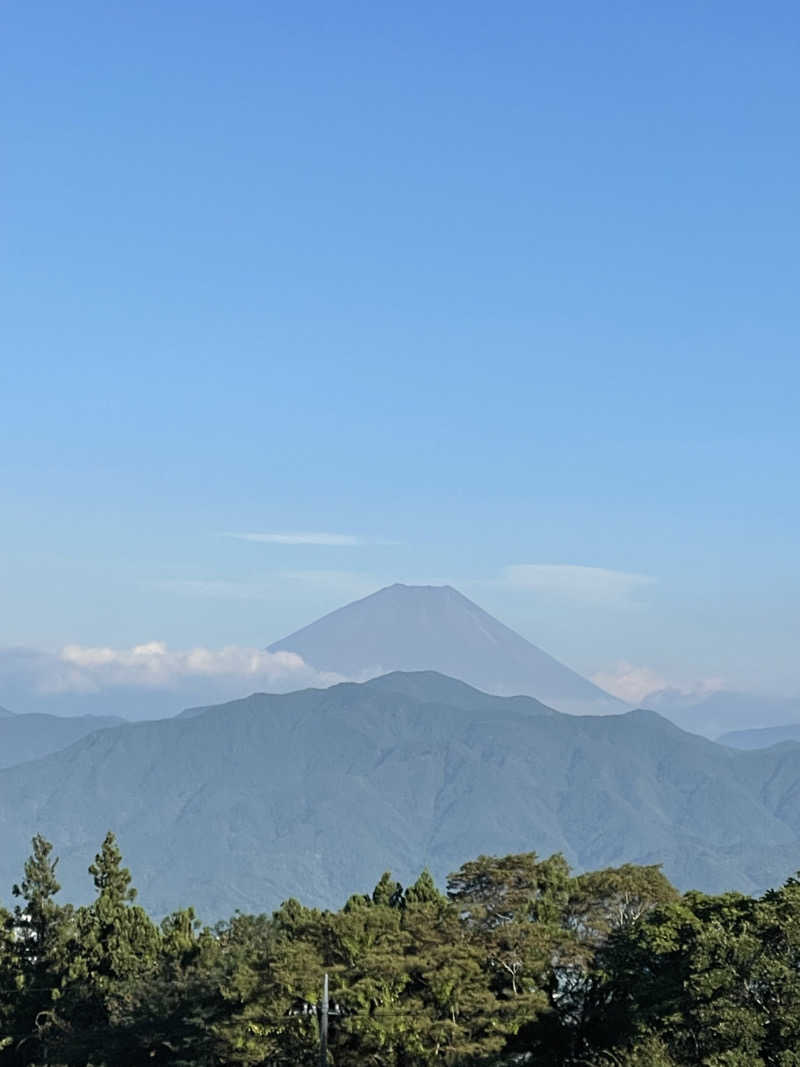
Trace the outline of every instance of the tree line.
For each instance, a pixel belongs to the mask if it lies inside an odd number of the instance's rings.
[[[96,891],[92,903],[78,908],[58,901],[57,863],[50,843],[37,835],[11,907],[0,912],[0,1067],[213,1067],[309,1067],[319,1062],[319,998],[324,974],[329,976],[331,1003],[328,1056],[331,1067],[403,1067],[521,1065],[636,1067],[800,1065],[800,883],[795,879],[757,899],[740,894],[678,893],[656,866],[625,866],[574,875],[560,854],[542,860],[533,853],[476,858],[451,875],[442,893],[426,870],[407,888],[385,873],[370,894],[353,895],[339,911],[319,911],[290,899],[271,915],[240,914],[212,927],[201,924],[190,907],[155,922],[139,904],[115,838],[109,833],[89,870]]]

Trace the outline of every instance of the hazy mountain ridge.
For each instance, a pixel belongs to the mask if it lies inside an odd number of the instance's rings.
[[[123,725],[94,733],[62,751],[0,773],[0,889],[18,879],[31,835],[39,830],[55,842],[65,891],[75,900],[88,894],[87,866],[107,828],[116,830],[145,904],[158,913],[192,902],[206,918],[228,914],[233,908],[270,909],[292,894],[322,906],[340,905],[354,885],[368,885],[387,867],[406,882],[427,865],[439,880],[469,856],[534,849],[544,855],[559,849],[577,868],[629,862],[664,862],[666,873],[684,888],[759,890],[780,882],[800,864],[800,745],[752,753],[738,752],[682,731],[652,711],[584,717],[559,714],[529,698],[490,697],[439,675],[395,675],[369,682],[281,695],[257,695],[174,719]]]
[[[723,688],[708,692],[685,693],[675,689],[666,689],[651,693],[642,699],[642,705],[653,709],[668,717],[685,729],[722,740],[723,735],[728,738],[724,743],[738,745],[729,738],[734,734],[773,728],[772,724],[800,722],[800,702],[797,698],[783,697],[737,691]],[[756,747],[744,743],[741,747]]]
[[[745,730],[731,731],[722,735],[718,739],[719,743],[735,748],[748,750],[764,748],[785,742],[800,742],[800,723],[791,723],[783,725]]]
[[[124,720],[111,716],[93,716],[63,717],[37,713],[25,714],[8,713],[0,716],[0,768],[6,768],[25,761],[35,760],[66,747],[83,737],[97,730],[119,725]]]
[[[624,704],[522,637],[450,586],[412,586],[395,584],[340,608],[269,646],[269,652],[286,651],[298,653],[309,666],[358,680],[395,671],[412,672],[431,670],[466,682],[486,692],[505,696],[527,694],[559,710],[577,713],[603,713],[623,710]]]

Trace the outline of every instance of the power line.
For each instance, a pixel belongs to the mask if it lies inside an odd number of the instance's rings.
[[[327,1067],[328,1018],[329,1010],[329,996],[328,975],[327,971],[324,975],[322,999],[320,1013],[320,1067]]]

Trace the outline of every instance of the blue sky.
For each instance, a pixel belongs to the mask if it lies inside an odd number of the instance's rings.
[[[177,648],[263,645],[345,601],[391,581],[452,583],[543,647],[588,675],[627,661],[671,682],[722,676],[728,684],[800,693],[797,469],[800,317],[798,263],[798,12],[794,3],[526,4],[187,3],[31,3],[6,9],[2,130],[6,211],[2,285],[0,644],[55,649],[66,643],[119,648],[157,639]],[[229,534],[337,534],[298,544]]]

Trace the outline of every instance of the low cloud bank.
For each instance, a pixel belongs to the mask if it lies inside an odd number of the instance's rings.
[[[152,641],[128,649],[75,645],[66,645],[58,656],[59,663],[64,666],[56,685],[80,691],[90,691],[113,685],[163,686],[178,685],[182,680],[193,677],[210,678],[227,676],[274,685],[331,684],[342,679],[336,675],[318,672],[307,666],[300,656],[291,652],[272,653],[259,649],[230,646],[217,650],[201,647],[184,650],[170,650],[164,642]]]
[[[56,714],[101,713],[147,718],[177,711],[191,703],[211,703],[243,696],[255,691],[283,692],[309,687],[325,687],[344,680],[340,675],[314,670],[295,652],[269,652],[259,649],[233,646],[217,649],[199,647],[183,650],[170,649],[164,642],[152,641],[126,648],[70,644],[55,652],[21,647],[0,649],[0,705],[15,711],[49,711]]]

